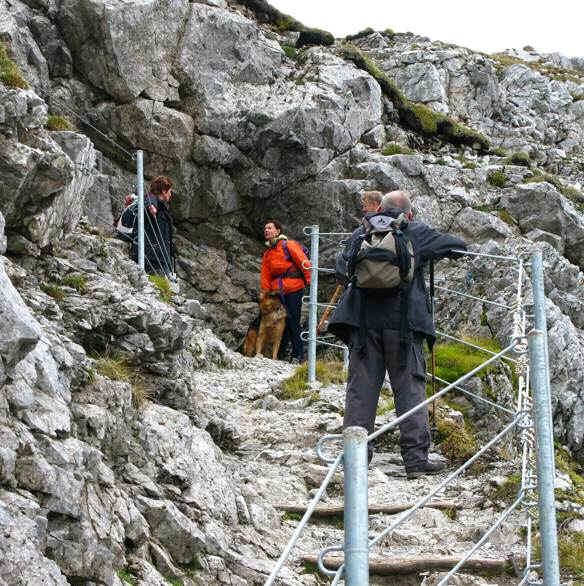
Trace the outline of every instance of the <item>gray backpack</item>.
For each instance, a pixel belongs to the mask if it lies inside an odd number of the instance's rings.
[[[404,213],[395,219],[386,215],[380,214],[364,220],[365,232],[356,245],[349,261],[349,274],[356,286],[362,289],[392,289],[412,282],[414,271],[414,253],[412,244],[403,231],[407,230],[408,221]]]
[[[408,357],[408,301],[410,285],[413,279],[415,266],[413,245],[404,232],[407,230],[408,220],[404,214],[400,214],[397,219],[385,214],[378,214],[363,220],[365,232],[352,242],[347,258],[349,280],[361,291],[360,301],[359,336],[358,346],[360,355],[364,356],[366,351],[366,307],[369,294],[376,290],[394,290],[400,292],[400,336],[399,357],[400,369],[406,368]]]

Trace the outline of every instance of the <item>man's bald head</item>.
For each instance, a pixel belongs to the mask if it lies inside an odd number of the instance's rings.
[[[390,208],[396,208],[403,212],[410,220],[413,216],[412,207],[409,193],[404,190],[398,190],[387,193],[383,196],[381,204],[382,211],[388,210]]]

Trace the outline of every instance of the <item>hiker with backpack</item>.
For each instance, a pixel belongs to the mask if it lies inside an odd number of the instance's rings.
[[[302,299],[305,288],[310,283],[310,263],[308,259],[306,249],[299,243],[286,237],[282,232],[282,225],[278,220],[270,219],[265,222],[263,231],[266,249],[263,253],[260,280],[260,295],[279,295],[287,311],[286,322],[286,328],[280,350],[285,350],[288,340],[292,342],[292,351],[291,362],[300,364],[304,359],[304,354],[300,322]]]
[[[169,207],[173,184],[172,180],[165,176],[157,176],[150,182],[150,191],[144,198],[144,243],[145,269],[147,273],[169,276],[174,274],[175,253],[173,239],[173,223]],[[138,255],[137,234],[138,224],[137,220],[133,223],[131,256],[136,262]],[[137,214],[137,207],[134,213]]]
[[[345,404],[344,427],[360,426],[373,433],[380,391],[387,371],[391,382],[398,417],[425,400],[426,364],[422,345],[424,340],[432,347],[435,337],[430,301],[424,281],[424,266],[429,261],[446,257],[455,258],[460,256],[456,251],[466,249],[466,244],[458,238],[438,232],[420,221],[414,221],[408,192],[395,191],[383,196],[380,211],[367,213],[362,224],[350,237],[343,253],[347,266],[347,286],[327,327],[350,347],[349,370]],[[427,407],[422,407],[399,424],[401,453],[408,479],[438,472],[445,466],[428,460],[428,453],[431,442]],[[373,447],[369,444],[369,461],[373,455]]]
[[[132,242],[132,235],[136,221],[137,207],[137,196],[134,194],[128,194],[124,199],[124,209],[118,219],[113,221],[117,237],[126,242]]]

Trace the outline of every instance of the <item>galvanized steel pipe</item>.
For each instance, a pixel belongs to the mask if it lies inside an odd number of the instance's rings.
[[[138,263],[141,269],[144,270],[144,200],[143,177],[143,151],[138,150],[136,154],[137,168],[137,195],[138,235]]]
[[[345,560],[344,565],[346,586],[367,586],[369,582],[368,541],[368,487],[367,430],[361,427],[349,427],[344,430],[344,485],[345,503],[344,508]]]
[[[308,330],[309,334],[308,341],[308,383],[313,384],[316,379],[316,353],[317,321],[317,304],[318,282],[318,267],[319,245],[319,225],[314,225],[310,227],[311,241],[310,262],[311,260],[311,279],[309,293],[309,326]]]
[[[542,562],[544,586],[558,586],[560,582],[555,504],[554,485],[554,462],[553,427],[549,407],[547,382],[548,372],[545,351],[545,334],[540,330],[532,330],[529,335],[530,378],[533,390],[533,398],[535,410],[535,422],[537,441],[537,464],[539,521],[542,550]]]

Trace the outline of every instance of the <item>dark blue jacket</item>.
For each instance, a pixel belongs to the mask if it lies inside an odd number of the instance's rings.
[[[431,312],[431,304],[424,280],[424,268],[426,261],[448,257],[455,258],[459,256],[453,250],[466,250],[466,243],[459,238],[438,232],[422,222],[412,220],[403,232],[413,244],[415,264],[415,273],[408,291],[408,319],[409,331],[422,334],[431,346],[434,342],[435,333]],[[365,327],[371,329],[400,329],[400,307],[401,295],[399,290],[379,290],[367,289],[366,294],[366,304],[364,309]],[[365,296],[364,291],[350,283],[345,290],[329,322],[328,330],[349,345],[352,341],[352,334],[360,328],[361,302]],[[366,230],[360,226],[350,237],[345,250],[346,255]],[[382,214],[397,218],[397,212],[391,211]]]

